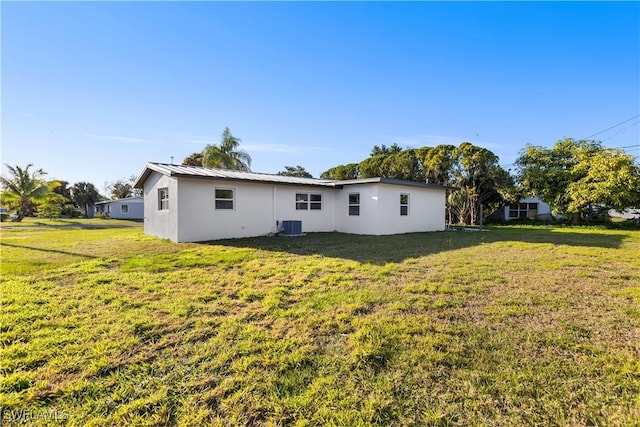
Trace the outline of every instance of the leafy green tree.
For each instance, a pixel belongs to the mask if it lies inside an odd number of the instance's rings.
[[[85,217],[88,217],[89,213],[89,207],[96,202],[100,200],[100,196],[97,190],[93,184],[85,182],[78,182],[71,187],[72,198],[74,202],[79,208],[83,210]]]
[[[380,147],[376,145],[373,148],[371,152],[370,157],[374,157],[380,155],[390,155],[399,153],[403,150],[402,149],[398,144],[395,143],[388,147],[384,144],[383,143]]]
[[[453,184],[451,175],[456,161],[456,154],[455,156],[456,147],[452,145],[439,145],[435,147],[424,147],[418,150],[418,156],[421,160],[426,182],[444,185],[449,185]]]
[[[112,199],[121,199],[133,196],[133,188],[132,183],[122,179],[114,182],[108,185],[107,188],[110,191]]]
[[[63,208],[67,202],[67,199],[63,196],[54,192],[51,192],[38,201],[37,206],[37,215],[38,217],[51,219],[60,217]]]
[[[640,167],[634,163],[633,157],[625,154],[619,149],[603,149],[587,156],[585,152],[578,154],[578,161],[573,170],[574,175],[577,179],[569,183],[567,187],[567,192],[570,199],[567,209],[570,213],[583,212],[589,219],[596,208],[603,210],[613,209],[621,211],[627,208],[640,205]]]
[[[42,168],[34,171],[29,171],[33,164],[28,164],[24,169],[18,166],[14,166],[6,165],[10,173],[9,177],[0,177],[0,185],[2,188],[1,199],[3,204],[8,207],[17,210],[17,216],[16,221],[21,221],[26,216],[32,215],[35,201],[43,198],[49,191],[49,185],[43,178],[46,173]]]
[[[526,146],[516,161],[518,169],[518,179],[527,193],[537,195],[551,206],[552,213],[570,217],[576,222],[591,218],[594,209],[622,209],[639,204],[640,180],[640,169],[632,157],[620,150],[603,148],[601,142],[595,141],[576,140],[568,138],[559,141],[550,149],[538,146]]]
[[[201,152],[195,152],[197,153],[193,153],[187,157],[183,160],[182,165],[187,166],[198,166],[202,167],[203,165],[203,153]]]
[[[225,128],[221,136],[221,141],[218,145],[212,144],[208,144],[202,152],[203,158],[202,163],[204,167],[211,168],[217,168],[237,170],[250,171],[251,158],[249,154],[238,148],[241,140],[232,135],[228,127]]]
[[[452,171],[455,187],[464,188],[464,194],[468,199],[466,203],[467,211],[463,218],[458,218],[461,223],[478,224],[481,207],[485,207],[492,203],[499,203],[503,200],[499,189],[508,187],[512,183],[509,173],[498,165],[499,158],[494,153],[487,149],[475,146],[468,142],[462,142],[454,151],[455,162]]]
[[[329,169],[321,174],[321,179],[346,180],[350,180],[359,178],[359,163],[350,163],[345,165],[340,165]]]
[[[55,183],[52,183],[52,190],[53,192],[62,196],[69,202],[67,203],[71,203],[71,192],[69,186],[68,188],[69,183],[66,181],[55,181]]]
[[[290,166],[284,166],[285,170],[283,171],[278,172],[277,175],[286,176],[313,178],[313,176],[303,167],[299,165],[298,165],[294,167]]]

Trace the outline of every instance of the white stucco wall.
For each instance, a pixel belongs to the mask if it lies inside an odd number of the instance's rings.
[[[376,183],[350,184],[341,189],[324,187],[290,185],[181,177],[174,178],[153,172],[144,185],[144,227],[145,233],[179,242],[187,242],[259,236],[277,232],[283,220],[302,220],[302,232],[326,232],[337,231],[349,233],[374,235],[441,230],[445,229],[445,190]],[[322,210],[296,210],[296,193],[322,194]],[[234,202],[232,210],[215,209],[215,188],[234,190]],[[349,216],[349,193],[360,193],[360,216]],[[158,188],[169,188],[169,210],[158,210]],[[409,194],[409,216],[400,216],[400,194]]]
[[[307,186],[279,185],[275,187],[275,220],[281,222],[287,220],[297,220],[302,221],[302,232],[328,232],[335,231],[335,214],[336,192],[335,188],[330,188]],[[296,193],[317,194],[322,194],[322,210],[296,210]]]
[[[379,234],[389,234],[445,230],[445,192],[441,190],[409,186],[389,185],[381,184],[379,191]],[[409,194],[408,216],[400,215],[400,194]]]
[[[301,220],[303,232],[334,231],[334,190],[320,187],[269,184],[219,180],[206,180],[190,178],[178,178],[178,187],[180,202],[178,214],[178,241],[184,242],[260,236],[278,231],[276,222],[287,220]],[[322,210],[296,210],[296,193],[322,194]],[[234,190],[234,210],[215,210],[215,192],[216,188]]]
[[[378,194],[379,184],[361,184],[357,185],[346,185],[340,190],[336,190],[335,225],[335,230],[341,232],[359,234],[376,234],[379,227]],[[359,215],[349,215],[349,194],[357,192],[360,196],[360,204]]]
[[[179,199],[177,179],[154,172],[145,183],[144,188],[144,232],[151,235],[172,240],[173,241],[178,241],[178,220],[177,222]],[[158,210],[158,189],[165,187],[169,189],[169,210]]]
[[[442,190],[408,186],[384,184],[358,184],[345,186],[340,196],[336,214],[337,222],[336,227],[337,231],[349,233],[378,235],[443,230],[445,229],[445,192]],[[360,193],[360,216],[348,216],[348,193]],[[400,194],[409,194],[409,207],[407,216],[400,215]]]

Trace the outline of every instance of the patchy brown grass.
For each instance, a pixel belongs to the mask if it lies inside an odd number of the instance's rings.
[[[507,227],[480,233],[432,233],[382,237],[314,234],[299,238],[257,238],[197,244],[175,244],[142,235],[141,227],[96,228],[64,227],[2,228],[1,368],[0,397],[4,420],[46,425],[55,417],[70,425],[530,425],[634,425],[640,415],[640,231],[589,228]]]

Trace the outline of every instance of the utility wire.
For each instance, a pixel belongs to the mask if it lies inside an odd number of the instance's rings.
[[[582,140],[586,140],[593,137],[601,134],[607,131],[617,127],[621,125],[637,118],[640,117],[640,114],[638,114],[613,126],[610,127],[594,134],[584,138],[582,138]]]

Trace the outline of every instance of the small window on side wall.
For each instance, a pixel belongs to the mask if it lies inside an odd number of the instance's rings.
[[[158,209],[161,210],[168,210],[169,208],[169,195],[168,188],[162,188],[158,189]]]
[[[234,189],[229,189],[215,188],[215,210],[234,210]]]
[[[309,195],[304,193],[296,193],[296,210],[308,210],[308,207]]]
[[[121,214],[128,214],[128,205],[121,205]]]
[[[400,194],[400,215],[403,216],[408,216],[409,210],[409,194]]]
[[[348,212],[349,216],[359,216],[360,212],[360,194],[358,193],[350,193],[348,196]]]

